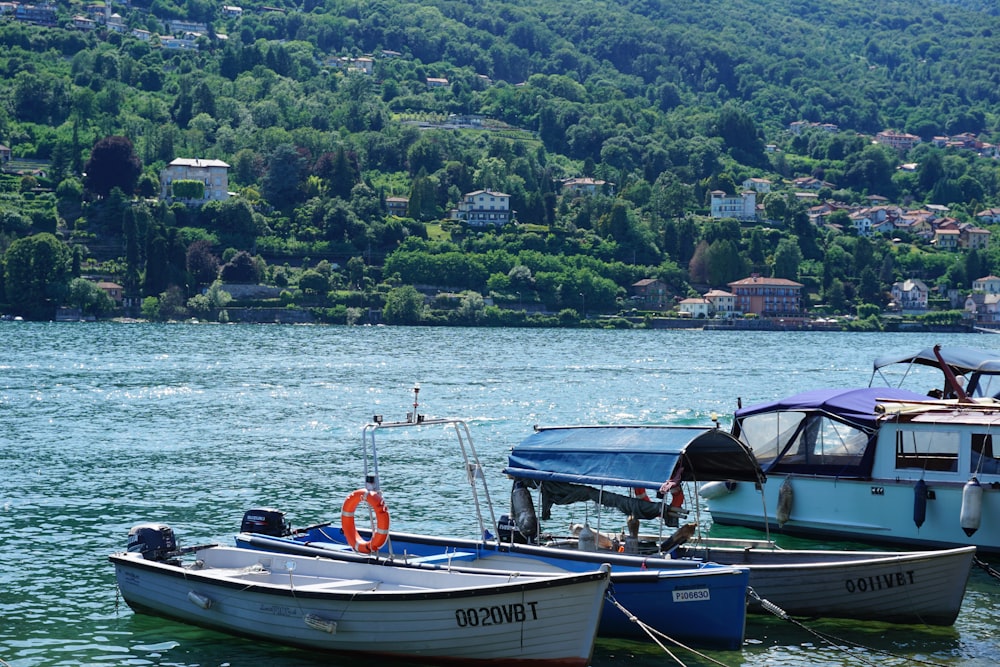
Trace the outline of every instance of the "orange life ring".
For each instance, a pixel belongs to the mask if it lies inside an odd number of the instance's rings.
[[[650,502],[650,499],[645,488],[637,488],[634,490],[634,494],[637,499],[643,501]]]
[[[684,495],[683,490],[680,486],[676,486],[670,490],[672,497],[670,504],[671,507],[678,508],[682,507],[685,499]]]
[[[389,513],[384,499],[379,492],[370,492],[365,489],[357,489],[347,496],[342,506],[341,525],[345,537],[352,548],[359,553],[368,554],[377,550],[385,544],[388,538],[390,519]],[[366,502],[376,514],[376,528],[373,532],[371,539],[367,541],[360,539],[355,523],[355,511],[361,501]]]

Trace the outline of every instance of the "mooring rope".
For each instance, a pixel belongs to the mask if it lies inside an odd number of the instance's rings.
[[[679,658],[660,640],[661,638],[668,641],[677,647],[688,651],[701,658],[721,667],[727,667],[725,664],[688,646],[673,638],[661,632],[645,623],[619,603],[610,590],[606,595],[607,599],[623,613],[627,616],[629,620],[635,623],[672,659],[679,665],[686,667],[684,662]]]
[[[891,652],[871,647],[812,629],[792,617],[782,609],[773,603],[760,597],[753,589],[748,587],[748,596],[760,603],[764,609],[778,618],[789,622],[812,635],[818,639],[836,649],[865,664],[878,666],[883,664],[846,651],[843,645],[845,644],[851,647],[864,649],[871,652],[903,661],[907,664],[916,664],[929,665],[935,667],[947,667],[942,664],[898,655]]]
[[[974,556],[973,561],[974,564],[984,570],[986,574],[1000,582],[1000,571],[998,571],[988,563],[982,560],[978,556]]]

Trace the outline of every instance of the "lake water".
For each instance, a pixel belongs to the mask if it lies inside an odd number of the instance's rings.
[[[622,331],[51,323],[0,323],[0,564],[0,667],[62,666],[289,667],[356,665],[357,658],[329,657],[253,642],[131,612],[118,598],[107,554],[124,549],[129,527],[147,520],[171,524],[182,544],[231,541],[246,508],[280,506],[298,526],[336,518],[345,495],[362,484],[360,428],[375,414],[401,421],[412,407],[414,383],[420,383],[420,414],[467,418],[495,498],[504,506],[509,488],[498,475],[508,447],[528,435],[534,424],[625,423],[709,424],[713,412],[726,424],[739,398],[747,404],[814,387],[867,384],[875,355],[913,350],[938,343],[1000,348],[986,335],[873,334],[781,332]],[[744,651],[708,654],[725,665],[993,665],[999,653],[1000,584],[975,569],[959,621],[950,629],[808,620],[804,629],[775,619],[750,618]],[[464,533],[475,527],[461,497],[453,439],[422,431],[382,451],[382,485],[396,528]],[[599,640],[594,666],[674,664],[655,644]],[[686,665],[709,665],[708,659],[677,652]],[[814,632],[834,635],[837,646],[826,644]]]

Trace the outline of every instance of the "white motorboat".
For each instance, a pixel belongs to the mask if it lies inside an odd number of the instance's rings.
[[[932,353],[946,379],[943,387],[932,389],[932,396],[895,387],[850,389],[821,389],[736,410],[732,432],[750,449],[768,477],[761,500],[756,485],[730,481],[709,483],[701,488],[714,522],[775,530],[803,536],[854,540],[897,546],[931,548],[974,546],[981,552],[1000,553],[1000,447],[993,446],[993,435],[1000,427],[1000,404],[987,384],[995,379],[1000,360],[962,349],[960,355],[938,349],[876,361],[876,373],[889,362],[928,365]]]

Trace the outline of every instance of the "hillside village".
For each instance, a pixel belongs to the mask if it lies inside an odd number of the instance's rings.
[[[737,221],[743,230],[758,228],[788,231],[790,221],[772,215],[767,202],[780,197],[804,210],[810,226],[818,231],[946,253],[986,252],[990,245],[992,225],[1000,224],[1000,209],[974,204],[954,214],[949,207],[901,197],[896,202],[875,192],[839,189],[836,176],[825,181],[821,169],[805,176],[767,168],[767,158],[754,167],[734,171],[740,177],[727,180],[704,179],[714,185],[738,185],[736,191],[702,188],[686,215],[702,224],[718,221]],[[619,298],[619,313],[642,312],[688,320],[772,320],[798,325],[825,315],[815,283],[766,276],[755,269],[745,276],[709,286],[692,281],[688,294],[656,276],[618,284],[627,291],[626,299]],[[130,3],[73,5],[73,15],[64,4],[0,2],[0,18],[44,28],[56,27],[90,33],[89,40],[121,42],[122,37],[148,43],[145,48],[208,53],[228,38],[220,29],[235,30],[244,16],[288,13],[280,7],[222,5],[212,9],[213,22],[160,19]],[[382,208],[392,219],[448,225],[465,233],[542,228],[538,209],[527,212],[521,210],[525,193],[488,186],[456,189],[436,220],[429,222],[398,182],[379,193]],[[997,279],[991,273],[964,283],[965,288],[940,288],[915,274],[882,283],[884,313],[913,316],[939,309],[962,310],[967,324],[990,326],[1000,322]],[[969,131],[925,138],[888,128],[869,136],[844,131],[835,123],[799,120],[770,133],[765,156],[779,156],[788,144],[787,137],[807,137],[810,133],[851,134],[867,144],[885,147],[899,155],[898,173],[918,173],[920,162],[904,162],[909,151],[923,144],[944,152],[973,156],[984,161],[1000,160],[1000,148]],[[195,211],[206,205],[243,197],[243,185],[231,186],[229,156],[193,151],[160,164],[158,198],[146,193],[147,201],[186,206]],[[609,202],[628,194],[627,172],[583,163],[583,171],[559,173],[543,190],[551,190],[564,210],[581,205],[568,203],[592,196]],[[543,132],[530,126],[515,127],[499,119],[476,113],[436,114],[405,111],[394,119],[421,132],[489,133],[506,136],[516,132],[536,143]],[[375,50],[342,49],[339,54],[312,52],[311,59],[319,68],[369,80],[376,89],[384,84],[379,72],[385,62],[407,60],[405,49],[390,42]],[[19,144],[0,146],[0,159],[7,174],[45,177],[46,161],[33,160]],[[418,86],[445,102],[461,93],[439,69],[416,67]],[[116,304],[134,309],[140,299],[108,275],[93,277]],[[578,298],[563,299],[585,318],[612,314],[606,299],[600,307],[580,292]],[[478,86],[489,88],[495,84],[486,74],[476,74]],[[427,305],[439,300],[432,286],[422,294]],[[481,296],[489,306],[493,296],[484,290]],[[198,55],[173,53],[174,60]],[[528,80],[512,85],[516,89],[530,84]],[[511,293],[500,304],[510,306]],[[515,292],[521,309],[521,292]],[[703,186],[684,184],[694,190]]]
[[[845,231],[843,226],[830,221],[832,213],[846,212],[852,232],[860,237],[891,236],[903,231],[909,238],[942,251],[978,250],[988,248],[991,232],[978,224],[958,221],[948,215],[948,207],[932,205],[912,208],[890,203],[880,195],[868,195],[868,206],[820,200],[818,192],[833,185],[812,177],[801,177],[777,183],[767,178],[753,177],[744,180],[738,196],[712,190],[708,214],[711,219],[735,219],[745,223],[778,224],[768,219],[763,205],[756,197],[784,190],[807,203],[810,224]],[[669,285],[650,277],[631,284],[627,308],[692,320],[725,320],[748,319],[778,322],[784,327],[808,325],[824,317],[811,314],[804,305],[801,282],[754,274],[728,284],[728,290],[710,289],[698,297],[672,297]],[[160,200],[194,207],[239,196],[229,188],[229,164],[219,160],[199,158],[175,158],[160,174]],[[517,223],[516,212],[511,207],[509,194],[486,189],[465,193],[447,219],[476,228],[498,228]],[[1000,328],[1000,278],[990,275],[974,280],[972,292],[964,295],[953,289],[944,296],[951,308],[963,310],[967,325]],[[928,312],[932,289],[916,277],[893,283],[886,312],[913,316]],[[614,195],[616,184],[589,177],[564,178],[560,184],[564,196]],[[935,138],[939,147],[976,150],[982,156],[997,159],[997,147],[961,136]],[[97,279],[96,284],[120,307],[128,311],[138,306],[138,300],[113,281]],[[409,197],[387,196],[383,202],[390,215],[407,217]],[[0,162],[8,173],[19,173],[10,148],[0,144]],[[981,225],[1000,224],[1000,209],[988,208],[975,214]],[[887,140],[895,149],[906,150],[896,133],[888,131],[874,137],[873,144]],[[481,116],[459,121],[455,127],[484,126]],[[65,307],[59,314],[60,319],[78,319],[79,310]],[[803,123],[791,123],[789,132],[801,132]],[[370,61],[358,65],[359,71],[370,73]],[[436,289],[425,295],[427,303],[434,303]],[[836,126],[809,124],[829,132]],[[919,142],[919,138],[906,135],[906,142]],[[901,165],[899,169],[913,169],[916,165]]]

